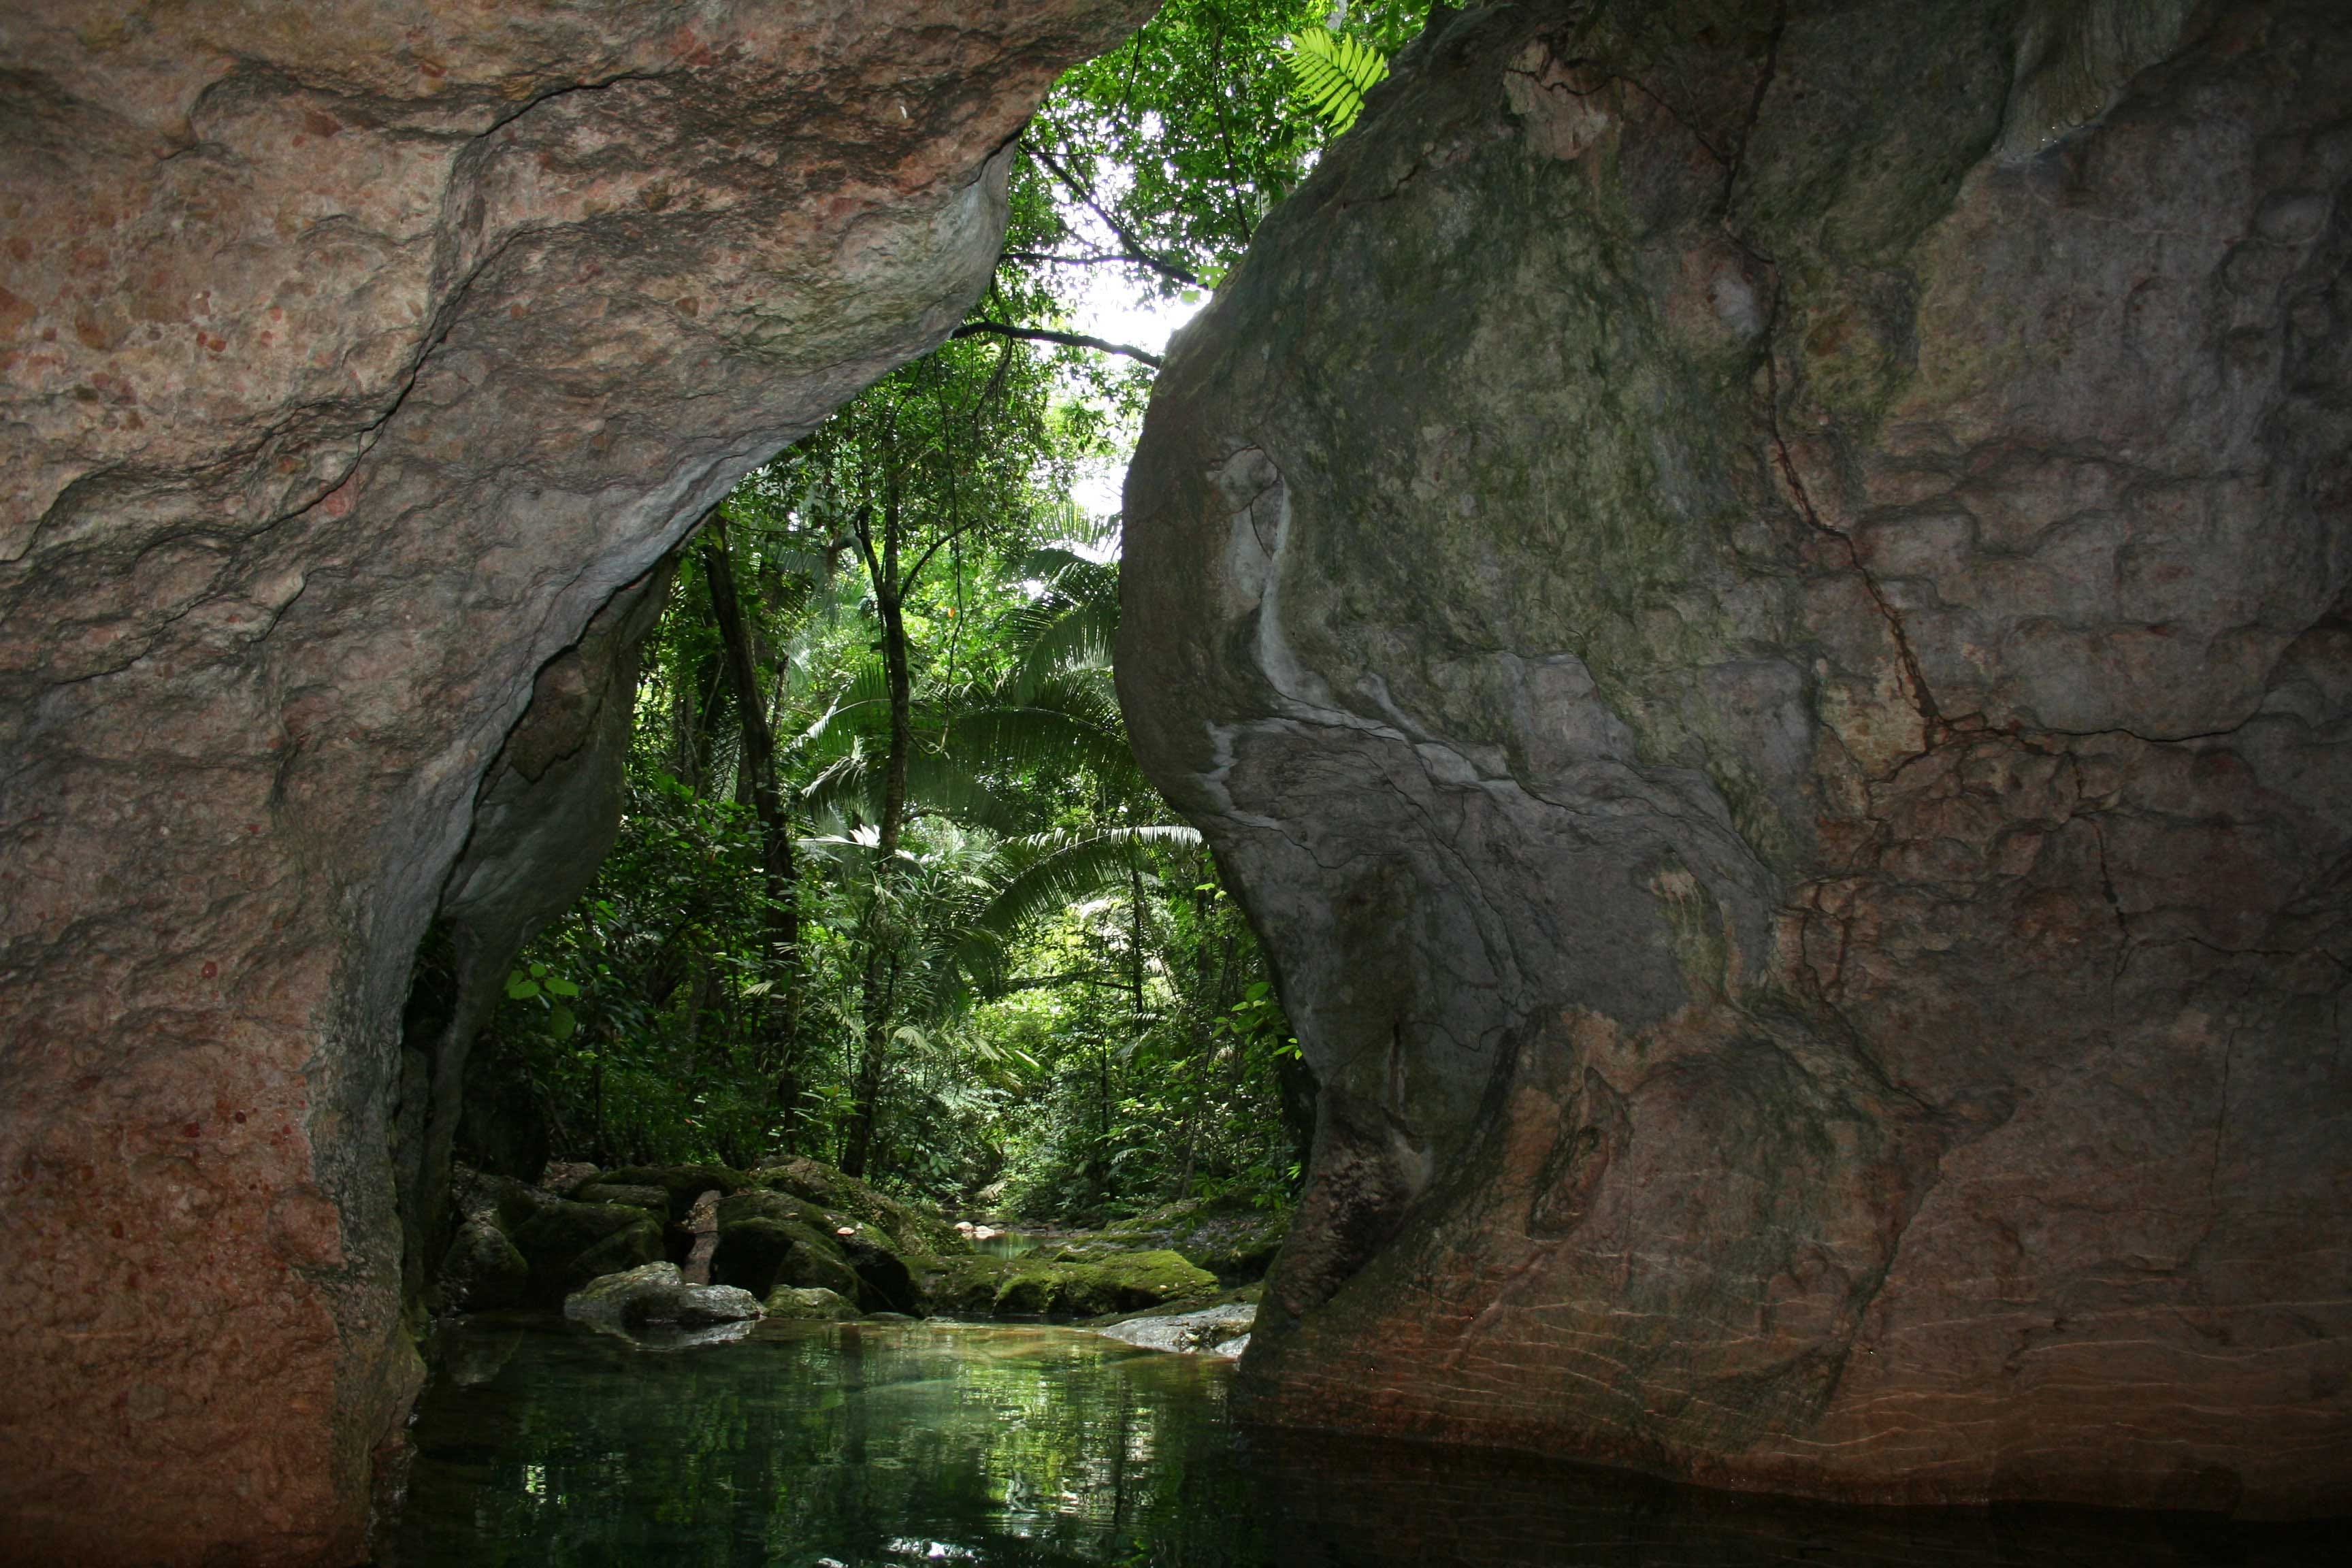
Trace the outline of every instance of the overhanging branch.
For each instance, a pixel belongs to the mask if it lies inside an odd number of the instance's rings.
[[[957,328],[951,336],[957,340],[983,334],[1032,342],[1090,349],[1129,357],[1158,370],[1163,362],[1160,356],[1136,346],[1118,343],[1089,335],[1043,329],[1021,327],[1009,323],[983,320],[967,322]]]

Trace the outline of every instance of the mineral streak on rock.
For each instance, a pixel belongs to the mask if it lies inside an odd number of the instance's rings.
[[[0,1395],[0,1554],[38,1561],[347,1563],[363,1556],[372,1451],[397,1432],[416,1365],[402,1332],[394,1160],[399,1008],[415,947],[467,833],[478,789],[543,670],[739,477],[880,372],[940,338],[985,279],[1000,239],[1008,140],[1059,68],[1109,46],[1150,8],[1144,0],[835,0],[480,5],[415,0],[226,6],[32,0],[0,13],[0,1314],[11,1327]]]
[[[1313,1173],[1241,1373],[1255,1417],[1527,1446],[1733,1486],[1886,1502],[2038,1498],[2287,1514],[2340,1510],[2352,1491],[2352,1064],[2342,1041],[2352,839],[2352,10],[2319,0],[2147,5],[1601,1],[1443,13],[1172,350],[1129,480],[1120,686],[1139,752],[1240,882],[1323,1090]]]

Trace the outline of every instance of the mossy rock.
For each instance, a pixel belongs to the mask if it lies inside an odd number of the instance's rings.
[[[705,1191],[717,1190],[724,1195],[738,1192],[748,1184],[745,1173],[716,1163],[692,1163],[679,1165],[628,1167],[602,1173],[595,1183],[601,1186],[658,1187],[667,1195],[667,1220],[683,1224],[695,1200]]]
[[[933,1310],[996,1316],[1087,1318],[1209,1297],[1217,1290],[1216,1278],[1171,1250],[1159,1249],[1079,1259],[1032,1255],[1009,1259],[974,1257],[934,1260],[921,1272],[925,1296]]]
[[[739,1212],[732,1223],[722,1223],[711,1262],[713,1279],[765,1296],[780,1287],[828,1289],[862,1303],[873,1294],[849,1260],[824,1233],[798,1220]]]
[[[1183,1200],[1105,1227],[1097,1238],[1099,1253],[1148,1248],[1172,1248],[1229,1286],[1263,1279],[1288,1233],[1292,1214],[1286,1209],[1270,1211],[1235,1201]]]
[[[715,1219],[721,1235],[731,1226],[754,1218],[803,1226],[815,1230],[830,1232],[834,1227],[827,1214],[819,1206],[792,1194],[753,1188],[725,1196],[716,1207]]]
[[[555,1194],[515,1179],[455,1163],[452,1170],[451,1204],[467,1220],[488,1220],[509,1236],[541,1209],[559,1201]]]
[[[876,1228],[861,1226],[851,1237],[835,1237],[841,1252],[866,1288],[859,1299],[869,1303],[869,1310],[913,1313],[919,1308],[919,1295],[908,1267],[894,1249],[885,1245]]]
[[[710,1261],[710,1275],[714,1282],[740,1287],[762,1297],[775,1289],[784,1262],[796,1246],[795,1227],[785,1222],[752,1217],[721,1228]]]
[[[716,1213],[719,1238],[713,1263],[716,1278],[734,1279],[762,1293],[779,1282],[831,1288],[854,1298],[866,1310],[915,1310],[921,1296],[892,1236],[877,1225],[824,1208],[793,1193],[753,1188],[722,1199]],[[792,1261],[796,1251],[810,1255]]]
[[[572,1201],[596,1204],[618,1204],[643,1209],[666,1220],[669,1217],[670,1202],[668,1194],[660,1186],[614,1184],[600,1180],[582,1184],[571,1195]]]
[[[488,1219],[472,1219],[460,1226],[441,1263],[436,1282],[443,1309],[458,1311],[497,1310],[521,1305],[528,1293],[530,1272],[529,1263],[500,1229]]]
[[[985,1315],[993,1312],[997,1291],[1011,1266],[1019,1260],[977,1254],[918,1259],[913,1271],[922,1303],[929,1312],[965,1315]]]
[[[894,1252],[944,1257],[971,1252],[971,1244],[945,1217],[888,1195],[832,1166],[803,1156],[756,1168],[747,1178],[752,1185],[800,1198],[828,1212],[884,1231]]]
[[[600,1275],[620,1272],[663,1259],[662,1226],[653,1215],[629,1205],[584,1204],[555,1199],[537,1210],[510,1234],[510,1240],[530,1266],[530,1300],[550,1306]]]
[[[768,1317],[778,1321],[845,1321],[856,1320],[860,1315],[856,1304],[830,1289],[779,1286],[769,1293],[762,1305]]]
[[[799,1288],[831,1289],[863,1305],[877,1305],[862,1279],[839,1252],[823,1246],[823,1238],[815,1238],[815,1246],[804,1240],[784,1259],[777,1282]]]

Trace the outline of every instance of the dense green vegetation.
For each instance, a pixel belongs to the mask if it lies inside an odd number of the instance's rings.
[[[613,1164],[811,1153],[911,1194],[1049,1218],[1102,1220],[1188,1195],[1279,1205],[1298,1179],[1313,1096],[1259,948],[1201,843],[1142,777],[1126,743],[1108,670],[1118,611],[1115,520],[1087,517],[1070,500],[1076,476],[1121,454],[1149,389],[1150,355],[1101,353],[1070,327],[1080,279],[1109,268],[1140,294],[1194,298],[1238,258],[1259,217],[1302,174],[1325,133],[1283,40],[1322,22],[1383,51],[1407,31],[1406,6],[1328,7],[1269,0],[1174,0],[1126,47],[1068,74],[1024,136],[1004,261],[963,331],[935,353],[890,375],[740,484],[679,553],[669,605],[644,656],[622,837],[588,895],[527,952],[472,1069],[543,1124],[554,1152]]]

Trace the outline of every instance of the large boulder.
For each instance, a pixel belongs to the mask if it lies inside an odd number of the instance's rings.
[[[940,1214],[901,1201],[829,1164],[806,1157],[794,1157],[751,1171],[745,1180],[750,1184],[795,1196],[835,1216],[836,1226],[843,1217],[882,1232],[894,1248],[917,1255],[947,1256],[971,1250],[971,1242]]]
[[[2352,1489],[2352,1087],[2338,1030],[2352,961],[2352,9],[2332,0],[1987,5],[1975,0],[1549,0],[1437,16],[1170,352],[1128,480],[1118,679],[1146,768],[1208,837],[1265,940],[1322,1099],[1310,1177],[1238,1384],[1254,1419],[1520,1445],[1735,1486],[1885,1502],[2036,1498],[2282,1513],[2340,1509]]]
[[[23,1554],[58,1561],[345,1563],[363,1558],[373,1457],[399,1438],[420,1365],[403,1324],[401,1214],[432,1222],[435,1151],[447,1147],[448,1007],[463,1010],[603,829],[527,797],[602,788],[599,764],[567,765],[559,741],[606,733],[613,658],[559,668],[601,609],[638,584],[731,484],[876,376],[942,339],[986,280],[1002,241],[1010,141],[1062,67],[1107,48],[1150,10],[1149,0],[869,0],[482,5],[435,0],[109,8],[91,0],[32,0],[0,11],[10,106],[0,134],[0,1310],[15,1335],[0,1401],[0,1534]],[[400,1017],[420,939],[437,910],[474,926],[450,985],[403,1055]],[[525,710],[541,700],[578,711],[499,762]],[[496,819],[444,910],[478,807]],[[139,1282],[173,1280],[168,1312]]]
[[[765,1296],[779,1286],[829,1289],[871,1310],[912,1311],[919,1300],[907,1267],[887,1237],[870,1226],[834,1223],[841,1218],[788,1194],[752,1188],[722,1200],[717,1207],[717,1244],[711,1258],[711,1278]]]
[[[528,1264],[530,1300],[551,1308],[593,1279],[664,1260],[662,1223],[655,1216],[631,1205],[587,1204],[558,1199],[540,1207],[509,1234],[510,1241]]]
[[[528,1299],[530,1278],[530,1263],[499,1226],[487,1219],[472,1219],[460,1224],[437,1270],[438,1305],[447,1311],[481,1311],[520,1307]]]

